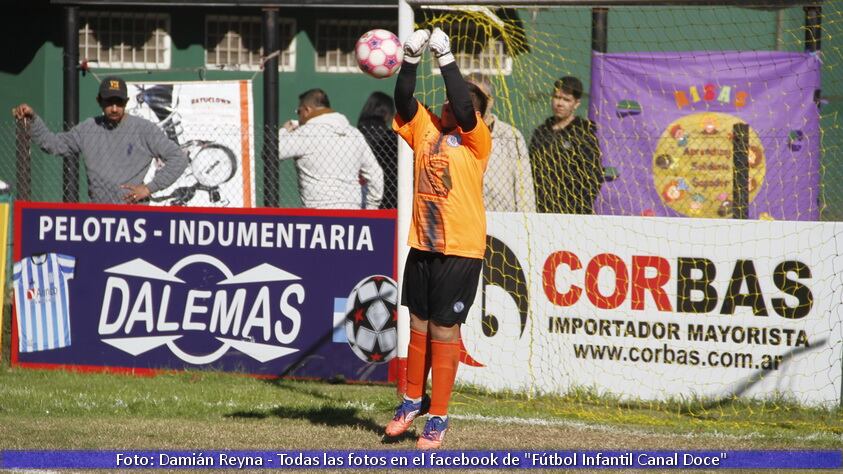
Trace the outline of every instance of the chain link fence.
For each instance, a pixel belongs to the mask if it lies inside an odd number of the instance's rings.
[[[246,138],[239,129],[217,127],[193,130],[188,134],[176,129],[124,133],[120,138],[104,127],[80,125],[72,132],[63,132],[60,124],[44,124],[52,132],[39,137],[38,126],[30,121],[7,121],[0,130],[0,191],[14,199],[49,202],[93,202],[119,204],[130,200],[131,189],[123,186],[128,184],[151,183],[152,196],[141,200],[140,204],[205,207],[264,207],[267,188],[275,191],[279,207],[299,207],[353,209],[377,208],[394,210],[397,206],[397,153],[399,138],[384,122],[362,121],[356,126],[309,125],[289,132],[281,128],[277,153],[267,157],[262,151],[265,135],[261,127],[255,127],[253,136]],[[526,139],[505,123],[497,121],[493,155],[483,183],[487,208],[491,211],[535,211],[533,184]],[[159,138],[169,140],[186,160],[183,171],[175,172],[180,166],[178,162],[166,160],[152,144]],[[266,160],[274,160],[277,166],[265,167]]]
[[[268,157],[263,149],[265,135],[260,126],[249,132],[228,127],[206,127],[185,132],[178,127],[158,129],[133,126],[131,130],[110,129],[97,118],[66,132],[57,124],[39,124],[32,120],[8,121],[0,129],[0,191],[15,199],[50,202],[92,202],[118,204],[132,200],[130,184],[147,183],[153,194],[141,200],[140,204],[215,207],[251,207],[264,205],[267,188],[276,192],[279,207],[300,207],[353,209],[370,208],[393,209],[397,201],[397,135],[385,124],[365,123],[358,128],[348,125],[312,124],[289,132],[282,128],[278,133],[278,150]],[[265,167],[266,160],[275,160],[275,166]]]
[[[387,118],[359,120],[355,128],[343,118],[335,123],[319,118],[294,130],[263,131],[262,127],[203,126],[197,128],[162,122],[157,126],[133,116],[134,127],[109,129],[100,117],[87,120],[65,133],[60,124],[45,124],[39,120],[6,121],[0,125],[0,194],[8,199],[49,202],[81,202],[118,203],[133,202],[131,184],[148,183],[153,194],[141,197],[140,204],[203,207],[300,207],[342,209],[393,209],[397,207],[397,152],[400,138],[392,131]],[[536,212],[537,187],[542,183],[565,187],[556,167],[541,166],[543,157],[534,154],[535,134],[521,124],[495,117],[490,120],[494,145],[484,180],[486,211]],[[683,194],[680,181],[670,178],[677,174],[687,176],[691,185],[727,188],[731,182],[702,182],[712,171],[708,165],[700,171],[675,159],[689,150],[730,150],[727,138],[702,135],[684,145],[681,125],[689,129],[696,124],[686,121],[672,127],[670,133],[660,137],[650,172],[665,203],[670,204]],[[760,184],[777,168],[780,175],[792,175],[806,165],[796,163],[797,152],[809,145],[807,140],[784,129],[779,135],[760,137],[750,134],[746,144],[746,193],[750,201],[758,197]],[[794,191],[791,200],[805,198],[793,220],[836,220],[833,212],[820,212],[834,193],[821,193],[832,181],[837,126],[825,127],[822,168],[811,177],[819,183]],[[735,216],[728,199],[710,210],[691,198],[678,212],[692,216],[729,218]],[[627,189],[612,195],[618,207],[612,213],[634,215],[642,191]],[[761,138],[794,156],[771,164],[759,145]],[[618,149],[632,150],[639,143],[634,137],[609,136]],[[600,180],[603,187],[614,180],[614,170],[604,164]],[[731,156],[718,157],[727,164],[717,164],[731,176]],[[574,176],[586,173],[580,169],[571,169]],[[268,133],[272,133],[271,147],[266,147]],[[560,148],[553,156],[565,156]],[[719,124],[731,130],[730,123]],[[178,160],[166,154],[177,153]]]
[[[292,132],[281,131],[277,155],[250,152],[239,130],[213,129],[192,138],[169,137],[186,161],[182,172],[172,172],[181,165],[154,157],[145,144],[150,137],[141,135],[114,140],[106,136],[108,132],[55,133],[45,150],[33,134],[32,123],[10,122],[0,128],[0,192],[14,199],[50,202],[79,202],[124,203],[131,191],[122,185],[142,182],[151,183],[152,195],[142,200],[141,204],[204,207],[264,207],[266,188],[275,189],[279,207],[299,207],[353,209],[393,209],[397,207],[397,150],[399,138],[388,126],[370,123],[348,128],[349,134],[340,134],[325,126],[302,128]],[[535,185],[543,179],[533,176],[542,157],[530,157],[527,140],[509,124],[497,119],[493,128],[493,152],[484,179],[484,194],[487,211],[536,212]],[[80,144],[99,150],[94,158],[72,151]],[[255,145],[263,145],[264,133],[259,128],[253,138]],[[659,159],[655,159],[655,170],[669,167]],[[266,159],[275,160],[276,167],[265,168]],[[750,178],[749,193],[757,193]],[[55,132],[58,126],[46,126]]]

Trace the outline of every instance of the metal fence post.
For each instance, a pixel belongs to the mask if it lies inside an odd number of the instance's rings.
[[[749,151],[749,126],[745,123],[737,123],[733,127],[733,217],[739,219],[748,219],[748,214],[749,192],[748,193],[749,173],[748,153]]]
[[[278,86],[278,72],[279,62],[278,55],[274,53],[279,49],[278,8],[264,8],[263,13],[263,42],[265,61],[263,65],[263,89],[264,135],[262,152],[264,171],[264,207],[279,207],[279,202],[278,120],[279,107]]]
[[[15,182],[16,190],[15,194],[17,200],[31,201],[31,166],[30,135],[29,124],[28,120],[16,120],[15,141],[16,178]]]
[[[70,130],[79,122],[79,85],[78,81],[79,47],[78,6],[64,7],[64,39],[63,62],[63,125],[65,131]],[[63,159],[63,201],[68,202],[79,202],[79,157],[68,157]]]

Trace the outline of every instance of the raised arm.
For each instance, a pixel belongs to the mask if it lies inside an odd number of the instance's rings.
[[[450,39],[440,28],[435,28],[431,35],[429,45],[430,49],[434,54],[438,62],[445,85],[448,100],[457,123],[465,133],[473,130],[477,124],[477,120],[467,85],[460,72],[450,48]]]
[[[394,99],[397,116],[405,123],[411,121],[415,115],[418,109],[418,104],[413,95],[416,82],[416,78],[417,64],[409,64],[405,61],[400,71],[396,82],[394,94]]]
[[[418,64],[430,37],[430,32],[427,30],[415,30],[404,44],[404,57],[401,69],[397,79],[394,94],[394,100],[397,114],[404,123],[409,122],[415,117],[418,107],[417,101],[413,98],[416,82],[416,77]]]
[[[32,124],[31,131],[34,142],[45,152],[54,155],[65,157],[72,157],[79,155],[81,148],[81,135],[76,127],[67,132],[57,134],[50,131],[43,121],[28,104],[20,104],[12,110],[13,117],[17,120],[31,120]]]
[[[303,128],[302,126],[294,125],[280,128],[279,133],[279,145],[278,158],[282,160],[293,158],[299,158],[312,151],[318,146],[318,141],[325,137],[313,137],[308,127]]]

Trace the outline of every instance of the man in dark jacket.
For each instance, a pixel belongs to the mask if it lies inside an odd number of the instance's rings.
[[[592,121],[575,116],[583,91],[581,80],[567,75],[555,81],[551,103],[553,115],[535,130],[529,148],[532,171],[535,184],[536,210],[541,213],[593,214],[594,201],[602,183],[601,155],[596,136],[596,128]]]

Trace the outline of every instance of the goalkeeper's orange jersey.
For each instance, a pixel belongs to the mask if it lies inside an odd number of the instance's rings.
[[[472,258],[483,258],[485,252],[486,224],[483,194],[483,175],[486,169],[491,149],[491,133],[478,113],[477,124],[469,133],[458,128],[445,135],[441,132],[440,118],[419,103],[417,112],[410,122],[402,123],[397,115],[393,127],[407,142],[414,151],[414,203],[408,245],[419,250]]]

